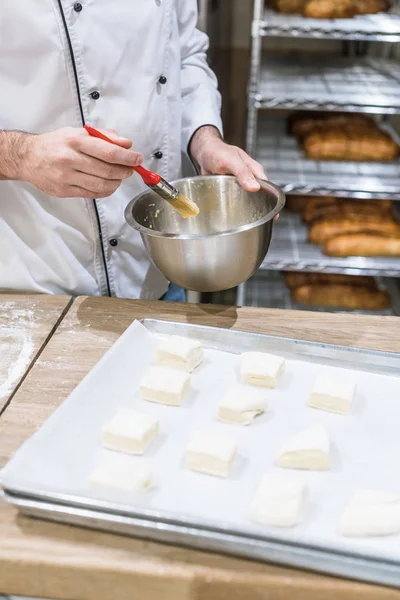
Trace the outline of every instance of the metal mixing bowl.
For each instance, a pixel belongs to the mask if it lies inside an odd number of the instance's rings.
[[[128,223],[141,234],[142,239],[152,261],[168,280],[188,290],[203,292],[211,292],[225,290],[236,286],[250,278],[262,263],[268,250],[271,238],[274,218],[284,207],[286,197],[277,186],[267,181],[260,181],[261,189],[258,193],[247,193],[232,176],[189,177],[172,183],[186,196],[198,204],[201,213],[196,217],[184,219],[164,200],[152,191],[145,192],[133,200],[126,208],[125,217]]]

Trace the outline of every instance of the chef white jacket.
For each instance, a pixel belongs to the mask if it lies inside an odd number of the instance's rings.
[[[82,127],[85,122],[99,128],[115,129],[119,134],[133,140],[135,149],[144,155],[144,166],[170,180],[178,179],[181,168],[181,149],[186,151],[191,137],[199,127],[210,123],[221,130],[220,101],[216,79],[206,62],[208,38],[197,29],[197,0],[33,0],[2,0],[0,11],[0,129],[14,129],[38,133],[48,132],[66,126]],[[124,210],[129,201],[146,188],[136,173],[111,197],[99,200],[65,199],[46,196],[28,183],[17,181],[0,181],[0,289],[79,295],[107,295],[132,298],[159,298],[167,290],[168,282],[150,263],[138,233],[125,223]]]

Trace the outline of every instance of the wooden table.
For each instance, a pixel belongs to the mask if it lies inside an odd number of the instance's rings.
[[[400,600],[400,591],[347,581],[286,568],[222,556],[17,517],[14,509],[0,502],[0,593],[71,599],[122,600],[223,600],[290,600],[352,600],[358,593],[368,600]],[[400,319],[388,317],[368,317],[229,307],[182,305],[96,298],[81,298],[74,303],[0,419],[0,466],[4,464],[21,443],[46,419],[135,318],[149,317],[225,327],[341,344],[400,352]]]
[[[0,295],[0,413],[4,410],[13,394],[26,375],[40,351],[52,334],[72,300],[68,297],[46,296],[42,295]]]

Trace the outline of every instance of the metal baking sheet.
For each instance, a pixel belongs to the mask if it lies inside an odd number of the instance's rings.
[[[320,246],[308,242],[308,229],[299,215],[288,210],[284,210],[275,224],[270,248],[260,268],[266,270],[315,272],[324,273],[341,273],[355,275],[366,275],[399,278],[400,274],[400,257],[350,257],[346,258],[336,257],[330,257],[323,254]]]
[[[395,478],[400,447],[397,422],[400,415],[400,355],[351,349],[236,331],[145,320],[130,327],[63,404],[31,439],[24,444],[1,473],[2,486],[8,499],[26,512],[38,516],[229,553],[400,587],[400,536],[356,540],[342,538],[335,533],[341,513],[353,490],[360,487],[396,490]],[[315,422],[325,423],[333,441],[333,469],[327,473],[306,473],[312,499],[302,524],[290,531],[255,526],[247,518],[248,507],[263,474],[272,470],[277,450],[287,436]],[[112,490],[94,490],[88,487],[88,477],[101,458],[110,452],[100,447],[101,430],[119,408],[129,406],[158,415],[161,423],[161,434],[144,459],[150,461],[155,483],[154,491],[134,497]],[[287,369],[277,390],[269,391],[269,410],[250,427],[228,425],[216,421],[216,406],[221,395],[237,376],[238,354],[251,348],[279,353],[287,358]],[[192,393],[180,409],[143,402],[137,395],[138,382],[144,370],[150,365],[159,336],[178,334],[202,339],[206,348],[205,361],[192,377]],[[219,428],[237,438],[239,452],[229,479],[222,480],[186,471],[182,461],[185,448],[194,431],[205,426]],[[331,369],[343,371],[358,384],[358,394],[352,413],[348,418],[306,408],[307,397],[317,373]]]
[[[387,13],[381,13],[373,15],[362,15],[349,19],[322,19],[306,18],[298,14],[292,14],[278,13],[272,10],[265,11],[263,20],[258,22],[256,31],[263,35],[278,37],[283,37],[346,40],[359,40],[393,42],[400,42],[400,7],[398,1],[394,0],[392,10]]]
[[[308,311],[356,314],[383,316],[400,316],[400,283],[396,279],[382,278],[377,279],[377,284],[380,289],[389,293],[391,297],[391,307],[384,310],[374,311],[354,310],[336,309],[325,306],[313,306],[295,302],[291,297],[291,291],[286,284],[282,273],[278,271],[259,270],[251,279],[239,287],[237,302],[239,306],[248,306]]]
[[[320,56],[301,56],[295,55],[281,56],[265,55],[262,65],[260,82],[254,100],[258,108],[269,109],[300,110],[342,110],[383,114],[400,114],[400,68],[397,61],[368,58],[355,59]]]
[[[389,162],[327,161],[319,161],[306,158],[295,137],[287,135],[287,123],[286,119],[263,114],[259,116],[257,135],[257,147],[255,157],[265,168],[269,179],[281,187],[286,194],[309,195],[334,195],[340,197],[386,199],[400,200],[400,161]],[[390,127],[384,127],[395,136]]]

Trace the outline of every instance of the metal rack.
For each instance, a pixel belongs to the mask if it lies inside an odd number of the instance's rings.
[[[400,114],[400,64],[395,61],[366,58],[356,60],[348,59],[335,59],[318,56],[311,58],[284,56],[271,58],[263,61],[258,89],[253,101],[257,109],[352,111],[363,113],[388,114]]]
[[[387,163],[373,162],[315,161],[305,157],[295,138],[286,134],[286,120],[275,116],[273,121],[263,114],[258,125],[257,146],[255,152],[256,159],[266,168],[269,178],[282,188],[287,194],[308,195],[334,195],[339,197],[368,199],[372,198],[400,200],[400,161]],[[395,131],[390,132],[395,136]]]
[[[351,19],[317,19],[305,18],[299,15],[290,15],[280,14],[270,10],[263,10],[261,5],[261,11],[257,12],[253,27],[253,35],[261,37],[265,36],[276,37],[287,37],[311,39],[320,39],[374,41],[393,43],[400,41],[400,9],[395,5],[389,13],[373,15],[357,16]]]
[[[379,311],[351,311],[328,309],[324,307],[312,306],[306,306],[302,304],[294,302],[281,274],[277,272],[271,273],[260,271],[244,286],[239,289],[238,300],[238,305],[271,308],[282,308],[295,310],[325,312],[327,311],[337,313],[368,314],[387,316],[400,316],[400,295],[395,280],[385,278],[377,280],[378,286],[389,293],[392,299],[392,305],[390,309]]]
[[[378,258],[360,257],[338,258],[325,256],[319,246],[307,242],[308,230],[297,214],[284,211],[274,228],[274,232],[270,248],[261,268],[262,270],[281,271],[296,271],[330,273],[344,273],[352,275],[363,275],[393,277],[400,278],[400,259],[387,257]]]
[[[282,187],[286,194],[307,195],[331,195],[348,198],[400,200],[400,160],[391,163],[330,161],[316,161],[307,159],[295,138],[288,135],[285,115],[277,111],[294,110],[352,112],[377,115],[381,124],[392,135],[397,135],[386,119],[388,115],[400,115],[400,64],[394,60],[399,47],[394,44],[400,41],[400,1],[394,0],[392,9],[384,14],[360,16],[350,19],[325,20],[305,18],[300,15],[280,14],[264,8],[264,0],[255,0],[254,9],[248,106],[247,149],[263,164],[270,179]],[[320,248],[307,242],[307,229],[296,214],[284,213],[276,225],[270,250],[260,270],[252,280],[239,288],[238,303],[252,304],[256,294],[276,297],[280,307],[293,307],[276,271],[281,270],[358,274],[400,278],[400,259],[354,257],[343,259],[324,256]],[[347,56],[331,57],[318,52],[311,55],[289,52],[284,55],[265,54],[263,41],[266,36],[289,39],[334,40],[347,43]],[[370,45],[358,42],[385,42],[380,58],[373,58],[363,51]]]

